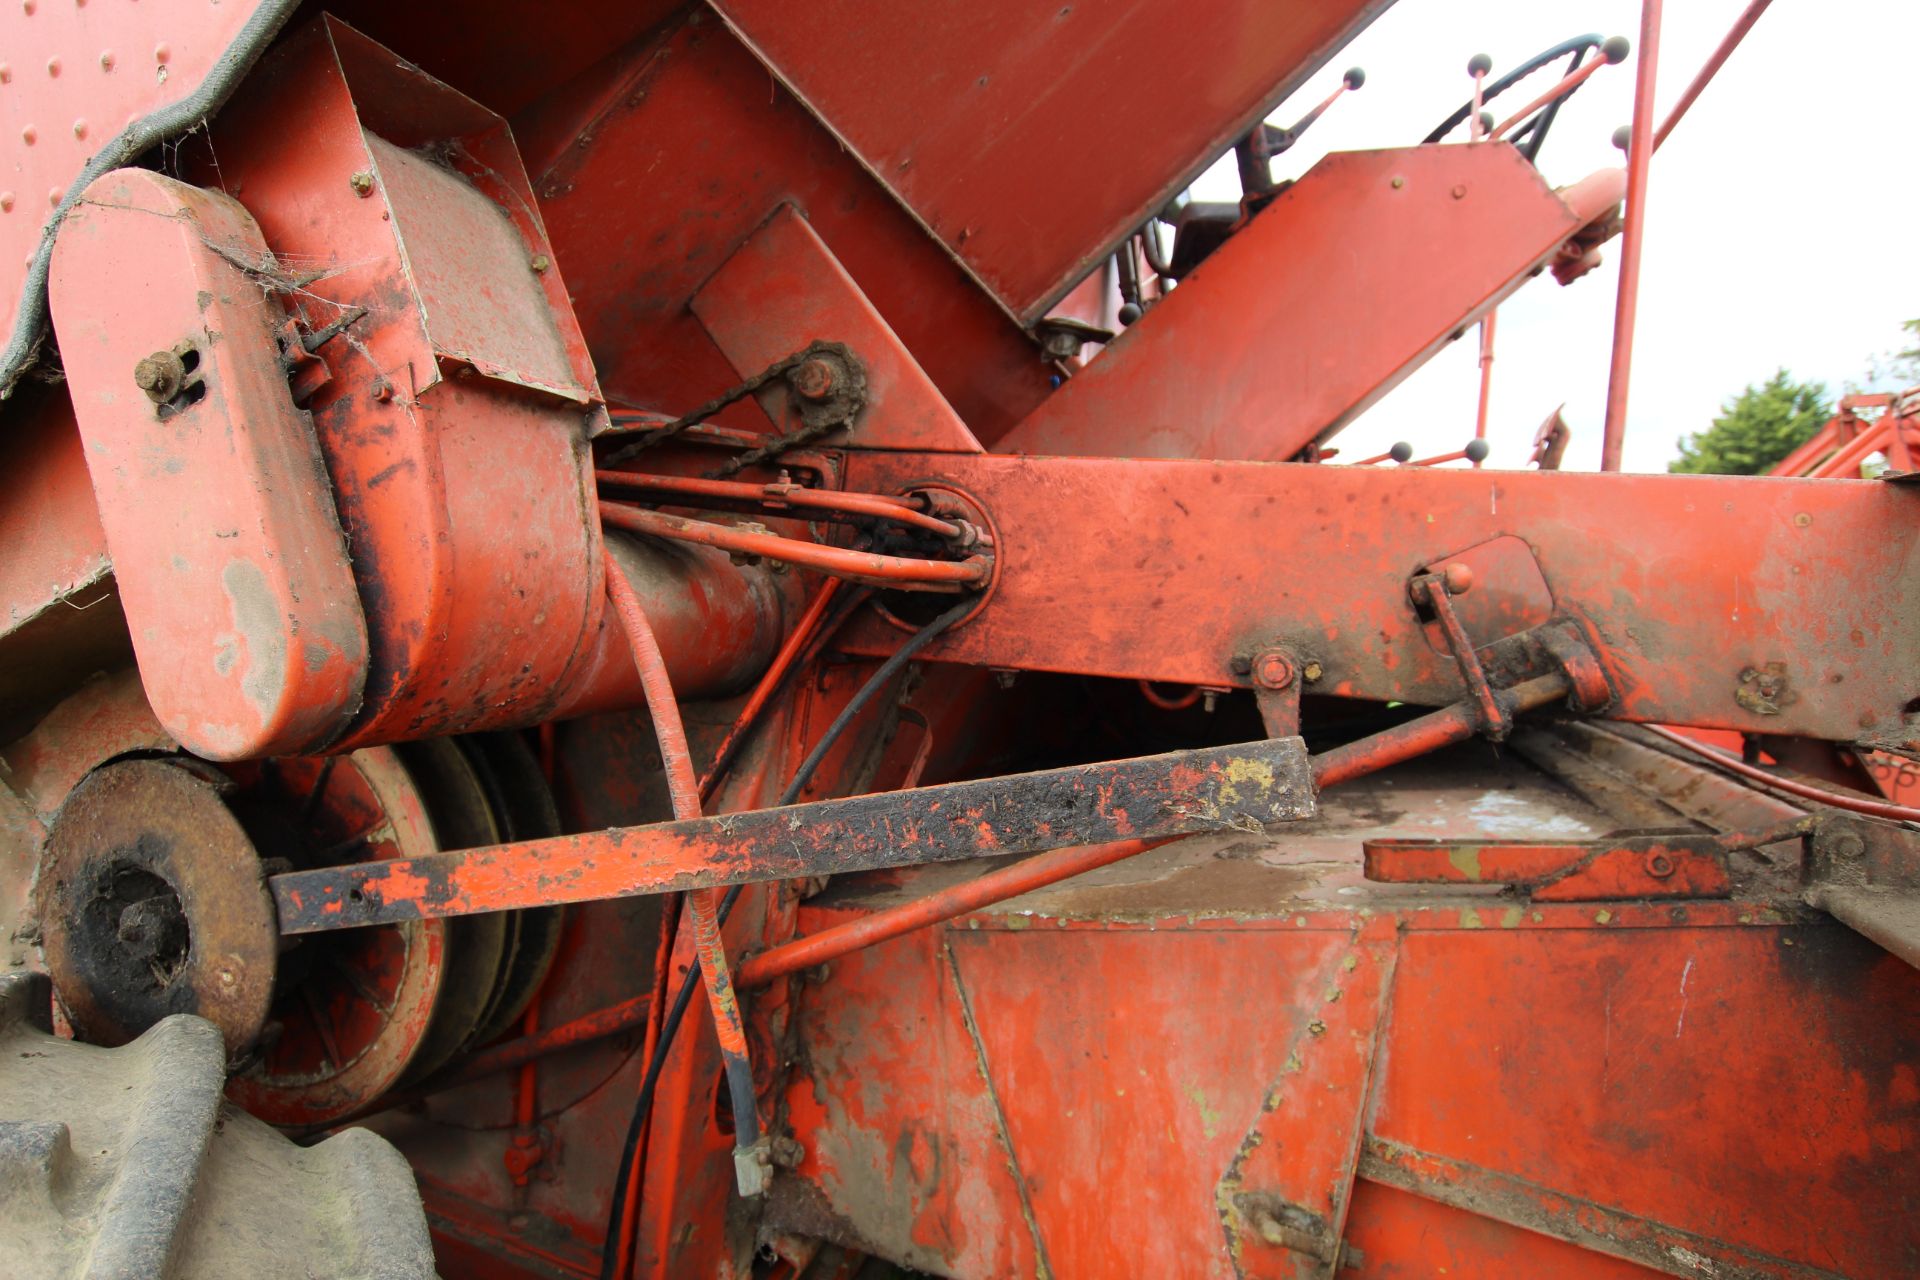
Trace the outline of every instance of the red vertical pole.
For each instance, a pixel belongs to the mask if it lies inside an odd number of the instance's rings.
[[[1490,404],[1491,372],[1494,357],[1494,346],[1497,312],[1491,311],[1481,321],[1480,368],[1480,385],[1475,434],[1475,439],[1486,439]]]
[[[1652,152],[1653,102],[1661,21],[1661,0],[1643,0],[1634,108],[1628,151],[1628,180],[1616,317],[1601,460],[1602,471],[1620,471],[1644,233],[1649,167]]]

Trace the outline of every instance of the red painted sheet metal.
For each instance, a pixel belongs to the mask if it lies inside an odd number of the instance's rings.
[[[1356,1186],[1348,1221],[1344,1255],[1348,1265],[1369,1280],[1432,1280],[1436,1277],[1470,1277],[1474,1280],[1540,1280],[1541,1276],[1565,1280],[1649,1280],[1664,1273],[1437,1202],[1414,1193],[1362,1180]]]
[[[1240,1270],[1252,1276],[1315,1280],[1336,1270],[1372,1093],[1371,1088],[1391,1006],[1397,925],[1390,917],[1369,921],[1324,972],[1324,984],[1299,1008],[1292,1050],[1216,1190],[1224,1229]]]
[[[1556,195],[1514,147],[1503,144],[1434,146],[1330,155],[1303,176],[996,446],[1006,453],[1283,460],[1348,423],[1556,255],[1574,233],[1620,198],[1618,170]]]
[[[608,54],[685,8],[685,0],[568,0],[563,9],[529,0],[461,0],[456,8],[424,3],[394,3],[390,0],[330,0],[326,9],[382,44],[402,52],[409,61],[503,115],[513,116]]]
[[[1655,916],[1591,907],[1508,928],[1521,910],[1375,915],[1374,927],[1401,930],[1390,1017],[1379,1024],[1373,1085],[1362,1068],[1317,1081],[1325,1113],[1362,1117],[1366,1132],[1345,1233],[1348,1265],[1389,1276],[1435,1275],[1434,1260],[1461,1275],[1633,1277],[1637,1263],[1668,1273],[1811,1277],[1909,1275],[1920,1251],[1899,1170],[1920,1111],[1908,1012],[1920,1006],[1920,976],[1835,924],[1787,926],[1687,918],[1664,905]],[[811,1073],[789,1088],[789,1115],[806,1153],[774,1222],[830,1221],[884,1255],[943,1275],[1034,1274],[1103,1274],[1116,1256],[1141,1275],[1273,1275],[1271,1252],[1228,1248],[1216,1183],[1234,1145],[1289,1118],[1264,1106],[1268,1082],[1313,1079],[1298,1039],[1334,1055],[1357,1029],[1326,1013],[1330,990],[1358,980],[1344,965],[1352,936],[1317,919],[1163,919],[1137,926],[1009,912],[985,927],[911,936],[842,959],[802,996],[798,1036]],[[1293,1128],[1270,1153],[1281,1175],[1338,1168],[1348,1128],[1324,1123]],[[1793,1036],[1753,1035],[1753,1026],[1789,1026]]]
[[[311,330],[347,320],[348,330],[319,349],[333,374],[308,403],[350,550],[372,641],[366,697],[347,740],[357,745],[535,720],[551,711],[591,651],[603,603],[599,540],[585,440],[598,411],[592,365],[505,122],[337,22],[325,17],[281,42],[217,122],[201,177],[240,190],[283,266],[307,272],[289,300]],[[301,145],[288,147],[283,122],[299,117]]]
[[[981,1064],[971,1011],[960,997],[945,934],[930,929],[833,962],[830,979],[845,997],[822,1001],[803,995],[796,1016],[797,1033],[809,1052],[812,1072],[794,1080],[784,1099],[790,1122],[807,1150],[796,1172],[822,1190],[834,1213],[845,1215],[847,1229],[885,1256],[941,1274],[1032,1277],[1046,1272],[1024,1211],[1020,1167],[1008,1149],[995,1085]],[[796,1181],[777,1183],[769,1207],[777,1219],[797,1217],[809,1206]],[[905,1127],[897,1123],[902,1108],[920,1117]]]
[[[781,206],[693,298],[690,306],[743,380],[819,341],[841,342],[851,348],[865,372],[868,404],[848,437],[860,447],[980,452],[980,444],[809,224],[790,206]],[[763,403],[773,415],[788,396],[785,386],[774,386]],[[780,430],[792,430],[793,422],[781,422]],[[836,444],[846,438],[837,433],[829,439]]]
[[[235,0],[221,4],[87,4],[56,0],[23,0],[0,9],[0,139],[4,139],[4,160],[0,160],[0,329],[0,334],[21,342],[14,326],[30,312],[18,309],[44,229],[90,160],[137,120],[193,96],[262,5],[258,0]]]
[[[1395,1007],[1445,1015],[1398,1019],[1386,1062],[1374,1132],[1380,1139],[1434,1159],[1400,1161],[1439,1196],[1485,1212],[1497,1201],[1524,1224],[1565,1236],[1579,1221],[1614,1220],[1599,1248],[1662,1266],[1699,1255],[1693,1273],[1723,1266],[1756,1275],[1902,1275],[1920,1265],[1906,1169],[1920,1109],[1920,1078],[1912,1059],[1910,1010],[1920,998],[1920,974],[1842,927],[1692,930],[1414,934],[1403,942]],[[1516,1203],[1509,1179],[1578,1200]],[[1502,1179],[1476,1179],[1472,1169],[1498,1170]]]
[[[1000,579],[982,615],[933,644],[930,657],[990,666],[1068,671],[1204,685],[1246,687],[1231,659],[1276,641],[1324,665],[1317,692],[1443,705],[1462,696],[1454,663],[1432,646],[1406,595],[1411,572],[1502,534],[1518,535],[1531,547],[1558,612],[1582,617],[1598,634],[1622,718],[1854,740],[1870,729],[1898,727],[1920,646],[1914,576],[1916,494],[1902,486],[1742,477],[1628,476],[1248,463],[873,453],[850,458],[848,487],[889,493],[939,474],[992,514]],[[1768,711],[1741,703],[1743,671],[1783,661],[1792,695]],[[848,648],[883,654],[899,643],[894,629],[869,622],[848,633]],[[1089,529],[1124,528],[1137,552],[1118,554],[1106,536],[1061,537],[1063,512]]]
[[[0,440],[0,470],[8,477],[6,499],[0,505],[0,603],[0,636],[7,636],[59,602],[100,581],[111,571],[108,553],[70,400],[62,393],[35,393],[29,410],[16,405],[4,440]]]
[[[781,204],[793,205],[971,429],[983,437],[1005,431],[1046,395],[1049,370],[1034,345],[850,156],[711,15],[697,10],[656,39],[625,49],[515,121],[559,260],[569,273],[574,309],[592,347],[602,382],[616,401],[672,413],[686,412],[738,382],[739,376],[687,306],[691,298]]]
[[[960,261],[1024,324],[1037,319],[1103,255],[1386,7],[1391,0],[1229,0],[1200,15],[1179,0],[1063,0],[1047,8],[1004,0],[947,0],[912,4],[851,0],[796,6],[777,0],[721,0],[716,7],[781,78]]]
[[[295,751],[334,740],[357,709],[367,668],[368,636],[312,428],[288,390],[275,331],[284,313],[263,295],[258,280],[279,270],[253,221],[235,201],[144,170],[123,168],[94,181],[61,227],[49,289],[65,367],[143,683],[158,719],[180,743],[207,759],[236,759]],[[156,350],[184,371],[172,396],[158,404],[135,383],[136,363],[151,368]]]

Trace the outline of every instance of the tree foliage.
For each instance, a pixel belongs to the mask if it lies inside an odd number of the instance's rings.
[[[1867,362],[1866,381],[1857,384],[1851,381],[1846,385],[1849,392],[1900,392],[1920,385],[1920,317],[1903,322],[1901,326],[1901,346],[1871,356]]]
[[[1680,457],[1669,464],[1669,471],[1678,473],[1755,475],[1766,473],[1818,430],[1833,415],[1824,384],[1796,382],[1784,368],[1763,384],[1751,385],[1727,402],[1709,429],[1679,440]]]

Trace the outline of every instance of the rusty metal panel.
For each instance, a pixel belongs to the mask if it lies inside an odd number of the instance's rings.
[[[762,880],[804,877],[1095,843],[1298,820],[1314,813],[1313,788],[1304,748],[1297,736],[1091,765],[658,824],[277,876],[272,882],[283,932],[292,933]]]
[[[1838,481],[1359,468],[1310,465],[869,453],[849,458],[849,487],[886,493],[939,474],[992,515],[1000,579],[981,618],[930,646],[929,656],[987,666],[1072,671],[1223,687],[1248,687],[1231,660],[1273,642],[1323,665],[1313,692],[1444,705],[1463,695],[1455,664],[1432,646],[1406,592],[1412,572],[1498,535],[1513,534],[1530,545],[1557,610],[1592,627],[1616,695],[1610,717],[1851,740],[1879,727],[1899,727],[1920,650],[1914,491]],[[1741,701],[1744,673],[1780,660],[1785,695],[1766,710]],[[882,654],[898,643],[891,629],[870,622],[851,634],[850,648]],[[1098,526],[1099,537],[1061,537],[1062,512]]]
[[[1444,1011],[1443,1017],[1397,1018],[1388,1042],[1379,1108],[1361,1175],[1667,1272],[1791,1277],[1903,1275],[1920,1268],[1920,1242],[1906,1167],[1920,1106],[1913,1061],[1914,1010],[1920,1007],[1920,973],[1836,924],[1612,933],[1601,908],[1591,930],[1556,933],[1508,931],[1412,934],[1403,942],[1396,999],[1398,1009]]]
[[[341,328],[316,351],[330,373],[307,400],[348,541],[372,645],[365,701],[342,747],[534,721],[552,710],[590,654],[605,600],[586,439],[601,411],[592,366],[505,122],[332,19],[323,18],[277,45],[215,127],[199,173],[243,192],[276,256],[301,274],[286,303],[309,332]],[[282,123],[302,120],[301,146],[286,146]],[[387,193],[388,169],[398,175],[398,201]],[[424,180],[417,169],[430,163],[441,171]]]
[[[582,404],[591,398],[572,363],[538,279],[552,264],[540,265],[504,212],[452,169],[436,165],[369,132],[367,142],[375,177],[391,210],[397,238],[436,357],[465,363],[486,376],[549,392]],[[523,262],[525,271],[501,271],[502,264]]]
[[[1417,1194],[1362,1179],[1356,1185],[1345,1244],[1345,1257],[1370,1280],[1432,1280],[1437,1276],[1472,1277],[1476,1280],[1539,1280],[1550,1275],[1558,1280],[1651,1280],[1661,1272],[1421,1197]]]
[[[1228,1246],[1242,1275],[1303,1280],[1330,1275],[1337,1269],[1364,1131],[1370,1120],[1371,1088],[1391,1003],[1398,928],[1392,919],[1369,920],[1325,972],[1325,984],[1303,1002],[1291,1051],[1215,1191]]]
[[[1284,460],[1347,424],[1551,259],[1582,226],[1620,199],[1620,172],[1608,171],[1562,198],[1511,145],[1431,146],[1329,155],[1278,197],[995,447],[1006,453]]]
[[[1217,1182],[1262,1121],[1268,1089],[1289,1076],[1289,1061],[1345,955],[1347,938],[1332,933],[1059,932],[1035,920],[1029,933],[963,932],[951,935],[956,985],[966,1002],[982,1071],[999,1099],[1009,1147],[1027,1191],[1027,1230],[1032,1231],[1052,1273],[1063,1276],[1098,1274],[1100,1258],[1125,1257],[1135,1275],[1235,1275]],[[1332,1105],[1358,1106],[1344,1078]],[[1196,1017],[1201,993],[1211,993],[1220,1003]]]
[[[782,1229],[860,1242],[869,1250],[929,1273],[976,1276],[1038,1276],[1046,1270],[1026,1204],[1027,1187],[1018,1160],[1009,1148],[1001,1103],[979,1047],[977,1022],[961,990],[956,963],[943,930],[928,930],[840,959],[830,969],[831,999],[800,998],[794,1027],[815,1068],[807,1078],[794,1077],[783,1098],[804,1151],[793,1178],[776,1180],[768,1205],[768,1221]],[[897,1124],[895,1100],[922,1099],[921,1120],[904,1127]],[[885,1092],[871,1091],[861,1081],[889,1080]]]
[[[231,759],[295,750],[332,741],[359,707],[368,651],[366,628],[315,440],[286,383],[276,331],[283,315],[259,282],[279,270],[251,217],[233,200],[142,170],[120,170],[94,181],[63,225],[54,256],[51,293],[64,364],[143,682],[157,717],[182,744],[206,758]]]
[[[716,7],[769,66],[964,265],[1024,324],[1036,320],[1127,232],[1137,227],[1380,12],[1391,0],[1230,0],[1199,15],[1179,0],[1084,0],[1047,9],[1001,0],[946,0],[908,5],[848,0],[797,7],[774,0],[721,0]],[[1087,145],[1089,128],[1107,145]]]
[[[692,309],[743,380],[821,340],[842,343],[851,349],[864,370],[867,404],[847,441],[860,447],[980,452],[980,444],[808,223],[789,205],[782,205],[691,299]],[[777,423],[787,394],[784,387],[775,387],[762,402]]]
[[[615,400],[678,415],[737,383],[738,375],[688,308],[688,301],[778,207],[793,204],[977,437],[1004,431],[1047,395],[1049,371],[1033,342],[983,293],[969,284],[950,258],[710,13],[698,8],[656,39],[622,50],[572,87],[514,121],[560,261],[569,272],[575,308],[591,341],[602,382]]]

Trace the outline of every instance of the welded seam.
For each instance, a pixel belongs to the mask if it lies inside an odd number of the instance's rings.
[[[996,1132],[1017,1191],[1022,1214],[1032,1238],[1036,1254],[1037,1277],[1047,1280],[1054,1275],[1033,1207],[1029,1188],[1013,1146],[1006,1117],[989,1069],[986,1054],[971,1001],[949,940],[943,939],[941,945],[958,999],[962,1019],[972,1043],[976,1068],[992,1106]]]
[[[1396,927],[1389,937],[1368,936],[1378,926],[1364,919],[1356,923],[1349,935],[1349,944],[1329,966],[1331,973],[1322,1005],[1349,995],[1349,985],[1342,985],[1338,977],[1360,958],[1378,967],[1377,990],[1371,1002],[1369,1041],[1349,1148],[1343,1164],[1343,1189],[1326,1226],[1330,1258],[1316,1259],[1319,1274],[1328,1280],[1338,1272],[1345,1222],[1362,1153],[1377,1105],[1376,1084],[1386,1050],[1384,1041],[1400,947],[1400,932]],[[1305,1020],[1292,1040],[1279,1074],[1263,1095],[1260,1110],[1214,1188],[1215,1209],[1235,1275],[1245,1278],[1248,1274],[1241,1250],[1240,1208],[1235,1203],[1235,1195],[1245,1189],[1242,1172],[1246,1162],[1266,1137],[1260,1127],[1265,1118],[1286,1104],[1293,1082],[1303,1069],[1300,1051],[1314,1042]]]
[[[25,278],[8,342],[0,357],[0,400],[10,397],[36,358],[47,319],[47,285],[51,252],[59,228],[89,185],[100,176],[127,163],[152,146],[203,123],[225,103],[259,55],[297,9],[299,0],[263,0],[198,88],[178,102],[158,109],[127,126],[90,159],[67,189],[61,201],[42,226],[41,237]]]

